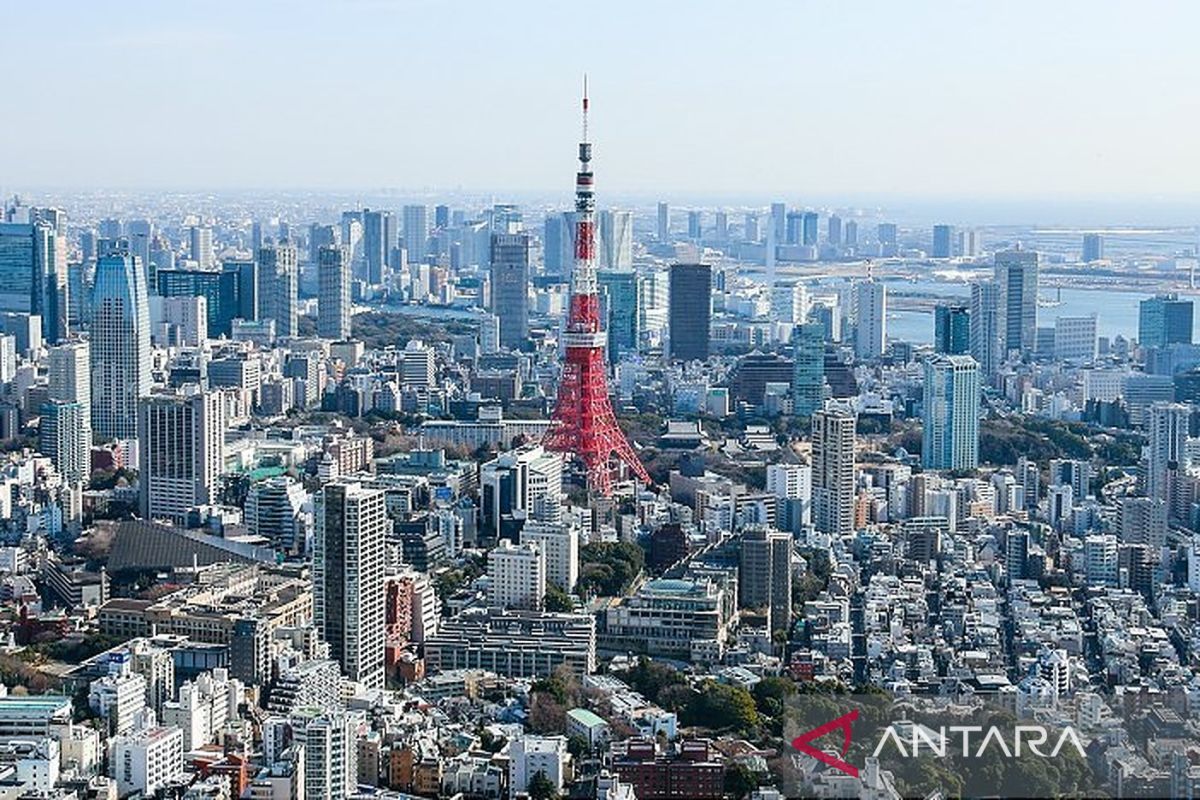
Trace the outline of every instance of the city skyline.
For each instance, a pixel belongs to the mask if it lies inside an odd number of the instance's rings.
[[[244,188],[459,188],[521,192],[555,190],[573,155],[560,144],[577,137],[578,121],[571,102],[584,71],[591,74],[598,166],[607,196],[660,192],[719,195],[774,192],[788,196],[1016,200],[1042,195],[1101,204],[1127,198],[1183,202],[1199,176],[1182,138],[1158,133],[1187,119],[1185,41],[1195,11],[1181,5],[1156,5],[1150,12],[1111,4],[1063,4],[1038,9],[1039,26],[1029,28],[1019,10],[878,7],[854,12],[805,4],[775,4],[750,14],[717,6],[657,7],[635,26],[619,9],[590,17],[591,39],[623,46],[577,53],[572,11],[543,3],[512,9],[486,6],[462,20],[435,5],[361,2],[285,14],[286,6],[181,5],[144,15],[135,4],[78,9],[50,34],[32,10],[10,9],[4,48],[18,61],[36,56],[43,80],[11,84],[12,103],[34,110],[41,123],[0,132],[0,151],[22,156],[0,160],[5,191],[54,186]],[[114,94],[143,98],[154,111],[137,126],[104,125]],[[443,31],[451,21],[459,50],[448,50],[443,36],[414,36],[396,53],[396,26]],[[693,43],[716,28],[727,37],[694,63]],[[329,42],[326,29],[370,17],[351,37]],[[498,65],[516,78],[498,87],[483,78]],[[341,131],[352,132],[355,147],[330,147]],[[346,111],[314,115],[323,100]],[[1019,41],[1018,57],[1000,57]],[[1139,70],[1119,69],[1134,58]],[[38,87],[58,87],[52,98]]]

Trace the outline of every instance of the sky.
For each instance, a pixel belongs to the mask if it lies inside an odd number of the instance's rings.
[[[48,12],[42,3],[11,3],[0,12],[0,47],[7,73],[0,87],[0,188],[376,189],[571,190],[582,74],[589,73],[598,192],[796,198],[1084,198],[1096,202],[1129,197],[1195,200],[1200,174],[1197,153],[1200,2],[1050,2],[704,2],[470,2],[271,2],[72,0]]]

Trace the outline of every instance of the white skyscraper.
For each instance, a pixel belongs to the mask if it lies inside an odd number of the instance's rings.
[[[857,283],[856,290],[857,322],[856,327],[856,355],[861,359],[873,359],[884,355],[886,344],[886,316],[887,312],[886,293],[886,285],[872,280]]]
[[[527,543],[513,545],[508,539],[501,539],[497,546],[488,552],[488,606],[521,609],[540,609],[546,592],[546,564],[544,555],[538,545]]]
[[[216,503],[220,476],[224,470],[224,444],[225,422],[223,398],[219,392],[206,392],[191,384],[178,393],[149,395],[140,400],[137,417],[137,433],[139,449],[139,498],[141,516],[184,522],[189,508]]]
[[[318,252],[318,280],[319,284],[318,305],[318,335],[322,338],[341,341],[349,338],[351,334],[351,305],[350,264],[342,247],[338,246],[322,246]]]
[[[275,245],[266,245],[257,252],[259,320],[271,319],[275,321],[275,333],[277,337],[295,337],[298,333],[298,268],[296,248],[289,243],[285,242]]]
[[[854,475],[855,457],[854,453],[856,418],[852,413],[839,409],[825,409],[814,413],[812,419],[812,489],[815,526],[819,531],[841,535],[853,532]]]
[[[200,269],[210,269],[214,266],[216,261],[213,244],[213,233],[211,228],[203,226],[192,226],[189,231],[190,245],[190,258],[197,263]]]
[[[1171,474],[1187,467],[1186,443],[1188,432],[1189,406],[1175,403],[1153,403],[1146,412],[1149,443],[1146,450],[1145,488],[1147,496],[1157,499],[1169,499]]]
[[[93,319],[90,330],[91,394],[93,432],[105,438],[131,438],[137,435],[138,399],[149,394],[151,386],[151,352],[149,310],[144,270],[135,258],[117,252],[98,258],[92,304]]]
[[[313,557],[314,619],[317,630],[330,647],[330,657],[338,662],[347,676],[372,688],[384,686],[384,539],[390,524],[385,505],[385,492],[350,481],[338,481],[325,485],[314,501],[315,521]]]
[[[89,345],[87,341],[75,340],[51,347],[48,352],[48,396],[50,400],[72,401],[80,403],[83,413],[83,425],[86,430],[84,441],[90,445],[91,429],[91,373]]]
[[[633,213],[628,211],[603,210],[598,213],[599,241],[599,269],[607,271],[630,271],[633,265]]]
[[[434,385],[436,374],[436,363],[433,349],[425,345],[421,340],[411,339],[406,345],[403,352],[402,382],[404,387],[420,388],[429,389]]]
[[[568,524],[527,520],[521,530],[521,543],[536,545],[542,553],[545,563],[546,580],[567,592],[572,592],[578,579],[579,565],[579,544],[577,532]]]
[[[807,292],[803,284],[778,284],[771,288],[771,320],[778,322],[799,324],[805,321],[808,310]]]

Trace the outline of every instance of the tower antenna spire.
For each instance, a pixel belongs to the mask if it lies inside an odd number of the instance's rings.
[[[582,115],[582,140],[584,143],[588,142],[588,112],[589,108],[588,89],[588,79],[586,71],[583,77]]]

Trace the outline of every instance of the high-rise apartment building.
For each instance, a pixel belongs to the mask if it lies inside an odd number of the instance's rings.
[[[926,469],[975,469],[978,465],[980,379],[978,363],[968,355],[937,355],[925,362],[924,407],[924,423],[922,443],[922,463]]]
[[[351,334],[351,270],[343,249],[339,246],[323,246],[318,251],[318,336],[339,341],[349,339]]]
[[[767,608],[770,631],[786,631],[790,628],[792,605],[792,568],[793,543],[791,534],[765,527],[757,526],[743,531],[740,544],[739,587],[739,602],[745,608]]]
[[[384,491],[348,481],[335,481],[325,485],[314,499],[314,550],[313,554],[314,622],[321,637],[330,647],[330,657],[337,661],[347,676],[372,688],[381,688],[384,683],[384,541],[391,524],[386,512]]]
[[[852,533],[854,527],[855,455],[854,451],[856,419],[853,413],[842,409],[817,410],[812,417],[812,453],[813,509],[817,531],[840,535]]]
[[[1188,466],[1186,444],[1189,428],[1190,406],[1178,403],[1153,403],[1146,411],[1146,425],[1149,441],[1146,452],[1145,492],[1148,497],[1169,500],[1171,475],[1182,471]]]
[[[1004,359],[1003,335],[1006,325],[1004,318],[1004,310],[1000,303],[995,282],[985,282],[971,284],[971,301],[969,313],[970,333],[970,354],[979,364],[982,375],[989,380],[995,375]]]
[[[141,398],[138,406],[137,431],[139,454],[139,499],[141,516],[150,519],[167,519],[179,523],[186,522],[188,509],[217,502],[221,475],[224,470],[224,447],[225,423],[223,398],[219,392],[207,392],[192,384],[179,393],[155,394]]]
[[[82,413],[81,424],[84,429],[83,441],[90,446],[92,425],[91,420],[91,370],[89,342],[81,340],[73,340],[50,348],[47,356],[48,376],[47,394],[50,400],[80,403]]]
[[[131,438],[137,435],[138,400],[151,392],[151,354],[149,308],[144,272],[135,258],[115,250],[98,259],[93,294],[93,319],[90,331],[91,393],[93,433],[106,438]]]
[[[712,270],[710,264],[672,264],[670,271],[669,306],[669,317],[668,321],[670,353],[671,359],[686,361],[708,359],[712,301]]]
[[[55,468],[69,486],[78,486],[90,477],[90,437],[85,418],[85,407],[81,402],[52,399],[41,405],[38,444],[39,451],[50,459]]]
[[[1037,252],[1024,250],[1010,250],[995,253],[994,274],[998,307],[1003,309],[1004,327],[1000,332],[1004,345],[1003,353],[1018,351],[1025,353],[1032,353],[1036,344],[1039,256]]]
[[[503,347],[519,351],[528,341],[529,293],[530,282],[529,267],[530,236],[524,233],[500,233],[492,235],[491,256],[491,289],[492,313],[500,319],[500,340]]]
[[[882,357],[886,347],[887,302],[886,297],[887,293],[885,284],[872,280],[866,280],[857,284],[855,288],[857,315],[855,347],[856,354],[860,359],[867,360]]]
[[[1103,239],[1100,233],[1085,233],[1083,236],[1081,261],[1085,263],[1091,263],[1103,260],[1104,256]]]

